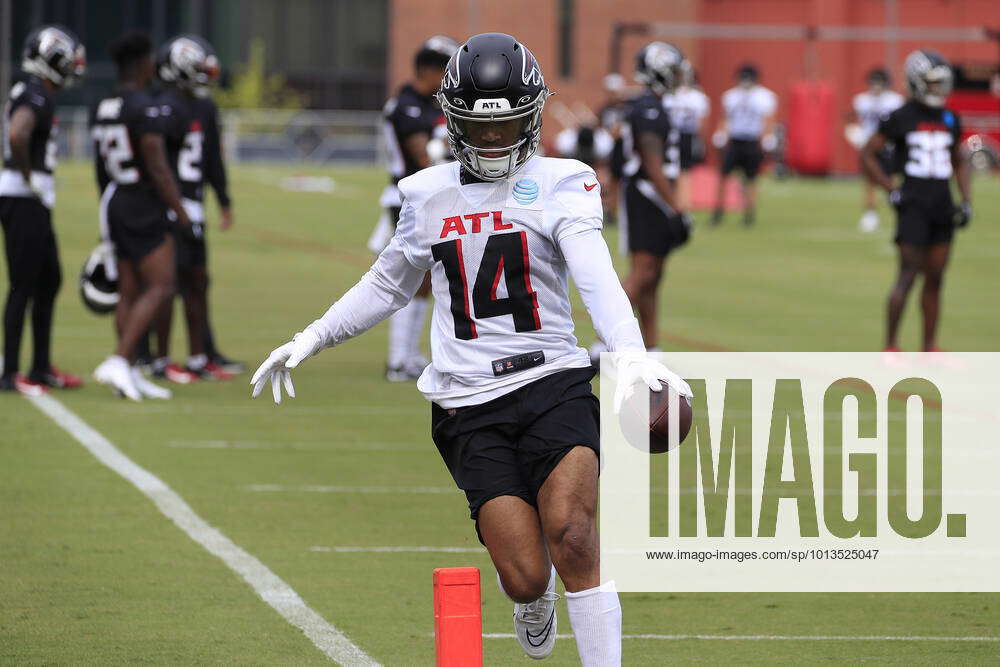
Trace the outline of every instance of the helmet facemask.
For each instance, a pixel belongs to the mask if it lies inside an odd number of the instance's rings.
[[[520,169],[534,153],[540,140],[541,116],[546,99],[550,93],[544,88],[534,99],[512,109],[506,99],[477,100],[476,109],[467,110],[449,102],[446,96],[439,92],[438,99],[447,121],[449,140],[453,153],[465,168],[476,177],[486,181],[498,181],[510,177]]]

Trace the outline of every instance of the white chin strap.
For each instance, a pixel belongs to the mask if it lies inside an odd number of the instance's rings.
[[[945,100],[944,96],[936,95],[924,95],[924,101],[928,106],[935,107],[940,107],[944,106]]]

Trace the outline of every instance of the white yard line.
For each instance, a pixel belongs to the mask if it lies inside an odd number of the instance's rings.
[[[790,635],[713,635],[691,634],[687,635],[679,634],[624,634],[622,640],[712,640],[735,641],[924,641],[959,642],[1000,642],[1000,637],[983,637],[971,636],[957,637],[935,636],[891,636],[865,635],[861,636],[815,635],[800,636]],[[484,633],[483,637],[487,639],[510,639],[517,637],[511,633]],[[567,639],[573,638],[573,634],[561,634],[556,637]]]
[[[486,553],[486,549],[481,547],[442,547],[420,546],[375,546],[371,547],[351,546],[339,546],[335,547],[313,546],[309,551],[318,552],[351,553]]]
[[[172,521],[192,539],[221,560],[248,583],[261,598],[291,624],[299,629],[327,656],[338,663],[348,665],[379,665],[375,661],[337,629],[306,604],[293,589],[257,559],[199,517],[183,499],[161,480],[131,460],[102,435],[50,395],[28,397],[28,400],[74,438],[102,463],[129,482],[152,501],[163,514]]]

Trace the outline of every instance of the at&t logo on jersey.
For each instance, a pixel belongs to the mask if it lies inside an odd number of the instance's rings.
[[[515,185],[512,193],[513,197],[518,203],[526,205],[533,203],[539,197],[539,187],[535,181],[531,179],[526,178],[518,180]]]

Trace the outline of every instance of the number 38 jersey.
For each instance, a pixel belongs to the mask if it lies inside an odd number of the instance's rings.
[[[408,261],[418,269],[430,270],[435,301],[431,331],[432,362],[418,381],[418,388],[428,399],[447,407],[482,403],[558,370],[590,366],[587,352],[577,346],[568,291],[568,269],[560,251],[560,242],[571,235],[603,227],[599,189],[593,170],[577,160],[534,157],[513,177],[502,181],[462,183],[458,162],[425,169],[399,182],[404,201],[396,234]]]
[[[905,175],[902,188],[905,199],[932,203],[951,202],[949,181],[953,174],[951,155],[954,146],[958,144],[961,134],[960,118],[949,109],[933,108],[916,101],[911,100],[883,118],[879,125],[878,132],[895,145],[894,152],[894,168]]]

